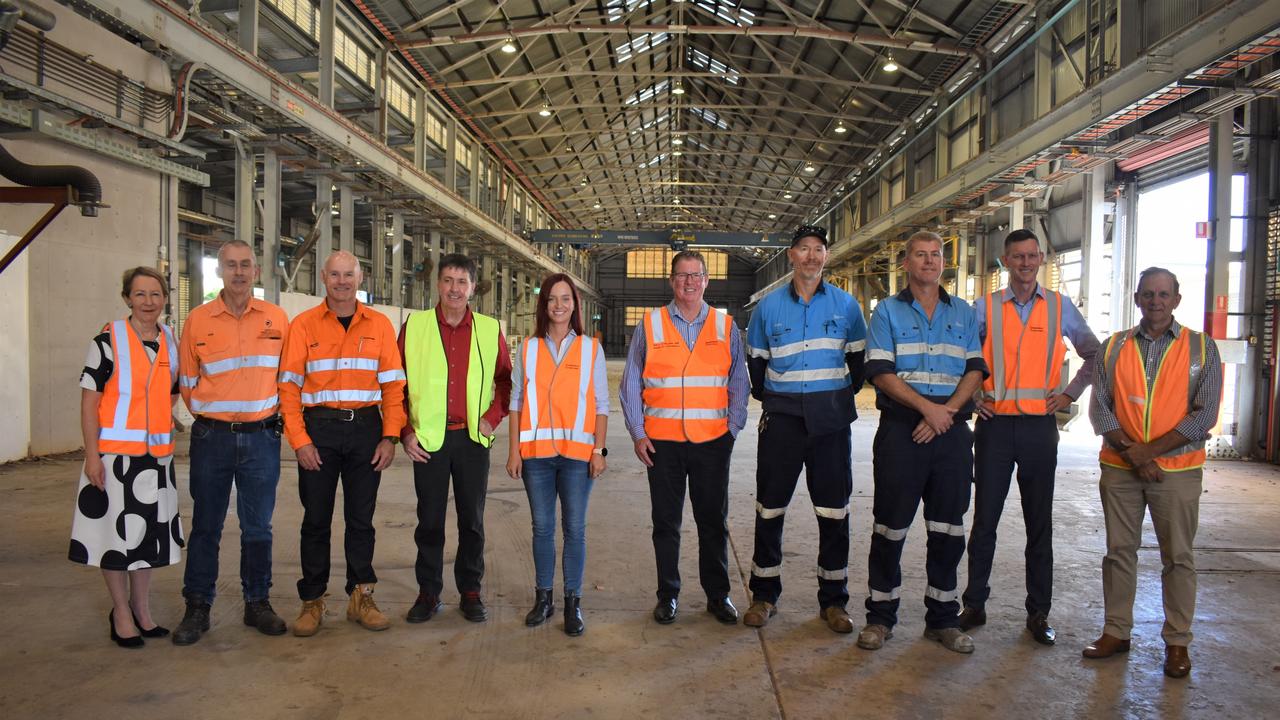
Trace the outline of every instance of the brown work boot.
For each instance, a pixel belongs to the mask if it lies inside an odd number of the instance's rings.
[[[837,606],[830,606],[821,610],[820,616],[825,622],[829,629],[838,633],[851,633],[853,629],[853,623],[845,608]]]
[[[389,626],[389,620],[377,607],[373,598],[374,585],[372,583],[355,585],[351,594],[347,610],[347,620],[357,622],[363,627],[369,630],[376,631],[386,630]]]
[[[293,635],[300,637],[310,637],[317,633],[322,623],[325,610],[325,603],[322,597],[317,599],[304,601],[301,611],[293,627]]]
[[[764,601],[757,600],[752,602],[743,617],[743,624],[747,626],[760,628],[765,626],[771,617],[777,613],[776,608],[774,604]]]

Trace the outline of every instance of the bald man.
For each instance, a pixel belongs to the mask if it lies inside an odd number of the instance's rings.
[[[343,486],[345,531],[346,590],[350,597],[346,618],[370,630],[385,630],[390,623],[372,600],[376,576],[372,565],[375,535],[373,519],[381,471],[391,464],[405,417],[404,405],[405,377],[393,327],[387,317],[357,301],[356,292],[364,277],[358,261],[350,252],[338,251],[329,256],[324,265],[325,301],[294,319],[280,364],[279,392],[286,437],[296,454],[299,470],[299,493],[304,509],[300,546],[302,577],[297,586],[303,607],[292,631],[300,638],[316,634],[322,624],[330,566],[330,529],[339,481]]]

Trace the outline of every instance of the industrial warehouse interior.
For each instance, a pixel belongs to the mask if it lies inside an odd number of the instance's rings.
[[[1253,0],[0,0],[0,333],[0,486],[12,514],[0,528],[1,713],[14,718],[848,718],[1245,718],[1270,716],[1280,684],[1280,390],[1280,2]],[[1036,411],[1055,439],[1044,524],[1034,521],[1023,459],[991,532],[990,596],[967,649],[938,636],[937,611],[971,607],[969,556],[957,560],[954,588],[936,586],[941,543],[973,546],[985,443],[999,443],[970,402],[942,432],[895,392],[928,399],[958,356],[951,389],[975,374],[993,408],[1025,351],[986,348],[1020,309],[990,307],[1028,280],[1043,297],[1065,299]],[[553,613],[531,622],[543,572],[533,486],[541,376],[532,359],[549,358],[583,385],[549,385],[598,419],[578,459],[556,444],[557,457],[590,468],[581,587],[564,596],[571,553],[552,498]],[[694,478],[676,500],[678,555],[662,559],[654,469],[642,462],[644,434],[706,460],[713,451],[692,431],[703,365],[729,348],[751,393],[739,418],[733,374],[719,373],[714,436],[740,429],[724,467],[728,597],[705,590],[710,553]],[[80,534],[100,455],[118,460],[171,458],[140,502],[160,509],[165,561],[99,569]],[[273,513],[245,528],[251,502],[237,484],[200,561],[217,593],[191,591],[192,533],[211,426],[237,442],[248,423],[280,450]],[[185,370],[234,296],[253,309],[276,306],[293,324],[262,335],[284,351],[235,350],[237,374],[257,363],[271,400],[256,416],[223,415],[201,400],[217,370]],[[336,442],[353,442],[362,409],[382,418],[359,471],[394,453],[368,499],[367,549],[352,541],[354,485],[342,484],[328,529],[314,527],[313,470],[317,417],[345,413]],[[438,432],[488,454],[479,497],[444,478],[442,590],[424,585],[424,451]],[[1197,415],[1208,376],[1218,397],[1208,434],[1139,459],[1097,426],[1099,403],[1149,429],[1170,401]],[[1117,521],[1104,474],[1141,475],[1156,467],[1140,529],[1131,629],[1115,621]],[[360,405],[311,383],[349,358],[321,360],[300,327],[321,317],[341,339],[358,329],[338,307],[358,307],[359,346],[378,399]],[[1154,496],[1202,474],[1189,517],[1193,612],[1182,635],[1170,586],[1180,569]],[[964,521],[940,520],[928,496],[906,526],[884,525],[885,500],[928,466],[961,473]],[[853,387],[833,447],[813,427],[782,441],[779,397],[803,397],[829,378]],[[1172,347],[1205,340],[1190,360],[1132,361],[1148,395],[1135,398],[1127,353],[1158,312],[1173,313]],[[885,324],[925,283],[956,313],[942,341]],[[849,329],[824,367],[786,391],[787,355],[815,362],[808,327]],[[559,287],[571,288],[584,368],[562,363],[553,342]],[[488,376],[516,368],[526,412],[482,414]],[[931,438],[891,465],[887,446],[906,409]],[[163,385],[171,358],[173,417],[157,419],[128,389]],[[806,446],[804,479],[776,508],[776,467]],[[509,359],[448,343],[460,326],[473,340],[488,332],[491,317]],[[663,344],[662,328],[699,328],[678,312],[693,285],[708,328]],[[478,565],[461,507],[477,501],[483,522],[478,591],[463,581]],[[857,317],[770,314],[850,297]],[[1052,571],[1052,609],[1033,607],[1032,564]],[[654,359],[679,353],[686,382],[672,397]],[[978,433],[978,477],[970,450],[930,452],[930,442]],[[866,631],[891,601],[898,623],[871,649]],[[387,624],[352,615],[368,583]],[[901,550],[900,578],[881,588],[887,542]],[[250,622],[249,601],[266,601],[286,626]],[[1033,524],[1046,530],[1053,556],[1033,559]],[[677,403],[676,440],[665,437],[661,403]],[[1079,347],[1067,326],[1074,319],[1104,345]],[[142,436],[139,452],[112,432],[114,420]],[[165,290],[155,306],[131,293],[145,282]],[[1172,305],[1142,295],[1172,277]],[[267,561],[261,597],[240,583]],[[833,536],[847,533],[848,555],[832,568]],[[133,537],[137,515],[121,513],[113,533]],[[937,249],[928,283],[913,252]],[[368,549],[376,581],[348,563]],[[845,508],[824,498],[848,474]],[[1037,266],[1009,248],[1037,240]],[[154,343],[132,322],[155,311]],[[416,362],[418,341],[447,349]],[[458,255],[470,287],[455,299]],[[683,576],[678,605],[662,573]],[[839,468],[810,464],[835,446]],[[308,590],[326,556],[323,596]],[[462,326],[448,316],[454,301],[468,304]],[[298,627],[318,599],[317,629]],[[572,598],[586,626],[571,633]],[[265,556],[247,553],[265,529]],[[912,352],[931,364],[905,373]],[[144,620],[178,634],[149,636]],[[852,631],[827,612],[847,609]]]

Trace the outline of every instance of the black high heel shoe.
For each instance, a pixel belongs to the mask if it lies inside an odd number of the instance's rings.
[[[170,635],[170,629],[157,625],[149,629],[143,629],[142,624],[135,613],[132,615],[135,625],[143,638],[161,638]]]
[[[127,638],[123,638],[118,635],[115,629],[113,611],[109,611],[108,615],[111,639],[119,646],[125,648],[140,648],[144,646],[145,642],[141,635]]]

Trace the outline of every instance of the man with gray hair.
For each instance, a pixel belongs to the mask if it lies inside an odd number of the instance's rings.
[[[180,392],[196,420],[191,427],[189,488],[193,499],[192,520],[184,579],[185,615],[171,637],[176,645],[193,645],[210,626],[209,612],[215,597],[220,543],[233,485],[236,489],[236,508],[240,527],[241,579],[244,602],[244,623],[270,636],[286,633],[286,624],[271,607],[268,597],[272,576],[272,518],[280,469],[280,420],[278,412],[277,371],[288,328],[288,317],[280,307],[253,297],[259,270],[251,245],[235,239],[219,248],[217,274],[225,285],[217,297],[189,312],[179,346]]]
[[[329,580],[331,523],[339,481],[343,488],[345,532],[347,619],[369,630],[385,630],[390,623],[372,599],[376,576],[373,567],[375,532],[373,520],[381,472],[391,464],[406,416],[404,407],[405,377],[393,327],[387,317],[358,301],[356,294],[363,277],[358,259],[347,251],[332,253],[324,264],[325,300],[294,318],[281,361],[279,387],[287,441],[295,449],[299,470],[299,494],[304,510],[300,543],[302,577],[297,585],[303,606],[292,632],[302,638],[319,632],[325,611],[324,597]]]
[[[1164,673],[1178,679],[1190,673],[1189,647],[1196,600],[1196,578],[1193,543],[1197,529],[1206,439],[1217,422],[1222,385],[1221,361],[1214,339],[1181,326],[1172,316],[1181,299],[1177,277],[1166,268],[1152,267],[1141,272],[1134,300],[1143,315],[1138,326],[1111,336],[1101,348],[1089,414],[1095,432],[1104,438],[1100,453],[1101,475],[1099,486],[1106,527],[1107,552],[1102,564],[1105,623],[1102,635],[1082,651],[1085,658],[1100,659],[1129,651],[1137,576],[1137,551],[1142,539],[1143,517],[1149,508],[1160,552],[1164,616],[1162,635],[1166,645]]]

